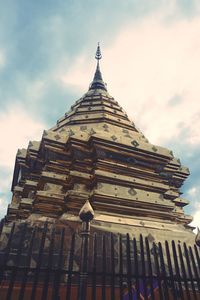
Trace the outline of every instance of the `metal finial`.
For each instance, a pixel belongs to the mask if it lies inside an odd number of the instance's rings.
[[[89,88],[89,90],[101,89],[107,91],[107,88],[103,80],[102,75],[100,70],[99,61],[102,57],[99,42],[97,48],[97,49],[95,57],[97,61],[96,71],[95,72],[93,80]]]
[[[87,200],[81,209],[79,213],[79,215],[80,219],[84,222],[90,222],[94,217],[94,211],[89,201],[90,200]]]
[[[95,57],[98,61],[102,58],[100,47],[100,44],[98,43],[97,49]]]

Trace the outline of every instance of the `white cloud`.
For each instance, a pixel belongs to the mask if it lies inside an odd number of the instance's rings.
[[[0,219],[5,216],[7,210],[7,206],[8,204],[5,198],[4,197],[0,197]]]
[[[0,163],[1,167],[11,168],[13,167],[17,150],[19,148],[27,147],[29,140],[40,139],[45,125],[41,122],[38,121],[34,118],[22,108],[15,106],[6,111],[0,113],[0,125],[1,123],[0,132],[0,141],[1,139],[0,148]]]
[[[106,82],[108,78],[108,90],[120,103],[134,120],[137,126],[142,129],[151,142],[162,144],[166,143],[169,139],[177,137],[183,128],[187,128],[189,133],[185,138],[188,143],[192,144],[196,144],[200,143],[200,136],[199,132],[200,122],[200,86],[198,81],[200,65],[200,42],[199,38],[200,26],[200,18],[194,18],[188,21],[184,20],[180,20],[172,23],[162,21],[164,17],[160,11],[158,14],[150,17],[141,22],[131,24],[124,30],[120,33],[114,43],[108,48],[103,47],[102,73]],[[77,59],[77,62],[71,70],[66,74],[60,76],[62,81],[79,86],[84,93],[92,78],[94,66],[94,60],[88,64],[87,58],[82,56]],[[177,94],[180,100],[172,105],[172,100]],[[91,76],[85,76],[89,68]]]
[[[6,62],[5,55],[2,49],[0,49],[0,68],[4,66]]]
[[[77,57],[73,66],[69,69],[67,73],[63,73],[60,70],[61,74],[58,74],[57,79],[59,80],[60,78],[61,83],[76,86],[81,89],[83,93],[87,91],[86,90],[93,78],[92,77],[94,73],[95,69],[94,68],[94,61],[91,60],[90,62],[87,61],[87,57],[83,55]],[[91,77],[88,76],[88,74],[91,74]]]
[[[194,186],[190,188],[187,193],[191,196],[193,197],[197,195],[197,188]]]

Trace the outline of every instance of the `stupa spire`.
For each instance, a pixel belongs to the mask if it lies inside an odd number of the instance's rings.
[[[89,90],[96,89],[100,89],[107,90],[105,83],[104,83],[100,69],[99,60],[102,58],[101,51],[99,43],[98,44],[95,57],[97,61],[96,71],[95,72],[93,80],[90,86]]]

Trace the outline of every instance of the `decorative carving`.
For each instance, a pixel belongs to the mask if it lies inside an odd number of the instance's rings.
[[[55,134],[55,139],[58,140],[61,138],[58,134],[56,136]]]
[[[75,135],[75,134],[70,128],[69,132],[69,136],[71,136]]]
[[[130,188],[128,191],[129,194],[133,196],[137,194],[136,190],[134,188]]]
[[[80,130],[82,131],[86,131],[87,130],[87,126],[83,125],[84,126],[80,126]]]
[[[116,139],[118,138],[114,135],[110,137],[112,138],[111,139],[114,141],[118,140]]]
[[[89,133],[90,137],[91,136],[96,133],[92,127],[91,130]]]
[[[129,131],[128,130],[123,128],[122,131],[123,133],[128,134],[129,134]]]
[[[104,131],[109,132],[109,126],[106,124],[103,125]]]
[[[153,145],[152,149],[155,153],[156,152],[159,150],[154,146]]]
[[[139,143],[135,140],[134,139],[131,143],[134,147],[138,147],[139,145]]]

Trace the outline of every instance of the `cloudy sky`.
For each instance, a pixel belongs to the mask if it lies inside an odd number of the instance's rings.
[[[10,189],[16,152],[18,148],[26,147],[29,140],[37,140],[41,138],[43,130],[51,127],[87,89],[92,79],[95,67],[94,55],[98,40],[101,44],[103,58],[101,62],[101,67],[104,79],[107,83],[109,92],[124,108],[150,142],[170,148],[183,164],[189,167],[191,174],[182,189],[183,197],[190,200],[190,205],[185,208],[185,213],[193,215],[195,225],[200,225],[200,85],[198,77],[200,70],[200,2],[196,0],[83,0],[47,0],[39,1],[16,0],[0,1],[0,163],[0,216],[4,216],[11,197]]]

